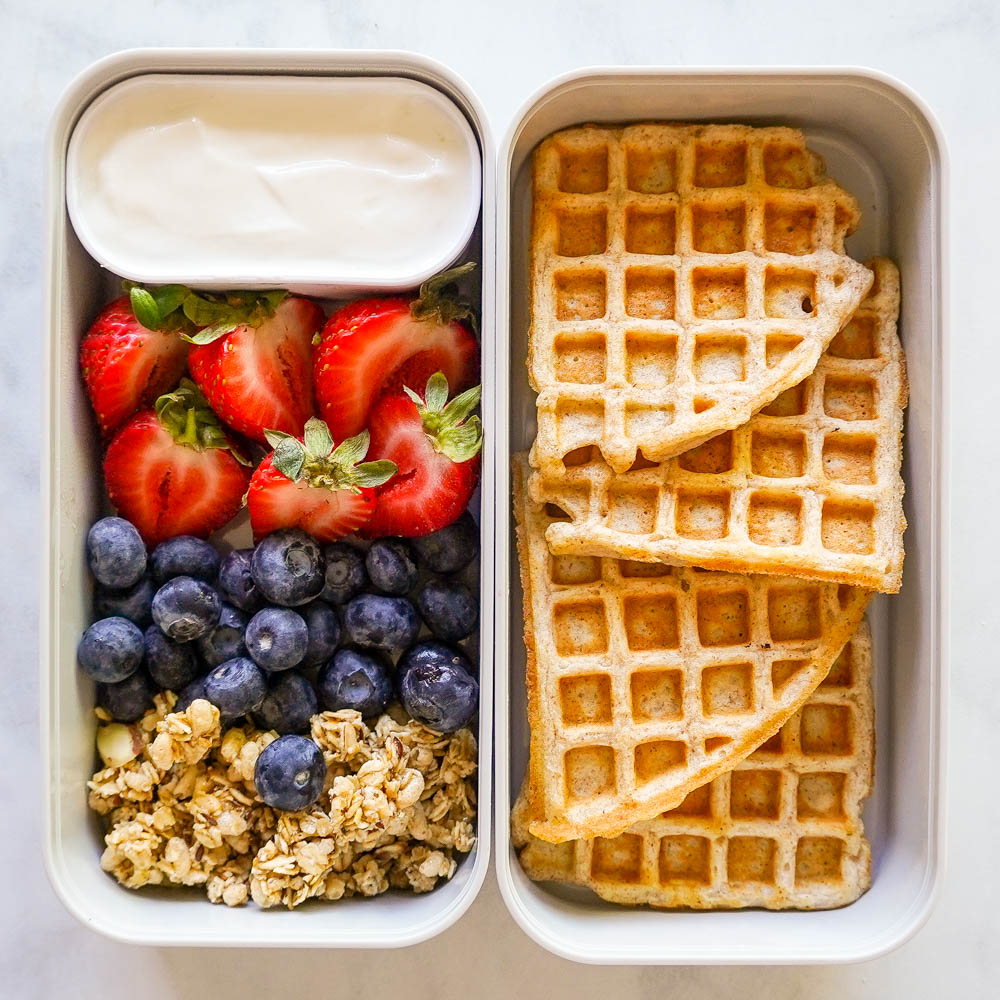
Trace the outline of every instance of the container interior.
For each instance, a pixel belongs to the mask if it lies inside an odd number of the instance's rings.
[[[99,267],[76,238],[65,210],[65,151],[72,124],[96,93],[119,80],[146,71],[212,71],[233,53],[180,54],[165,50],[158,53],[128,53],[99,69],[90,88],[84,79],[68,94],[51,136],[50,196],[50,325],[46,376],[49,383],[46,415],[50,462],[43,490],[49,552],[48,579],[43,581],[42,685],[43,747],[47,744],[46,858],[52,883],[70,910],[86,924],[111,936],[138,943],[174,945],[393,947],[414,943],[442,931],[470,905],[484,879],[489,860],[492,738],[493,616],[491,513],[494,501],[492,435],[494,400],[484,391],[483,418],[487,430],[481,486],[472,503],[483,534],[480,576],[480,685],[477,847],[467,856],[456,855],[459,866],[452,880],[423,895],[391,891],[372,899],[357,897],[330,903],[311,901],[292,913],[248,905],[237,909],[210,904],[201,890],[149,887],[139,891],[125,890],[99,868],[103,837],[100,819],[86,807],[86,782],[96,767],[93,684],[76,667],[75,647],[90,618],[91,583],[84,556],[84,534],[106,504],[100,474],[100,441],[78,370],[78,339],[102,306],[121,292],[121,278]],[[386,72],[429,82],[455,101],[474,128],[486,163],[493,163],[488,129],[477,106],[435,64],[390,53],[309,56],[308,53],[246,53],[237,70],[280,73],[299,62],[301,72],[355,75]],[[484,174],[482,210],[463,258],[478,261],[483,372],[490,370],[493,351],[493,232],[492,175]],[[224,538],[234,544],[250,544],[245,512]]]
[[[884,81],[847,74],[654,74],[637,70],[632,74],[596,73],[571,79],[541,95],[515,124],[501,159],[501,232],[509,237],[509,285],[500,291],[501,309],[509,309],[510,453],[529,447],[535,433],[535,407],[525,368],[530,301],[531,154],[537,143],[555,130],[584,122],[619,123],[648,120],[733,122],[798,126],[825,161],[828,174],[859,199],[863,221],[846,246],[856,260],[887,254],[899,265],[903,290],[900,325],[911,386],[904,446],[906,557],[902,592],[895,598],[876,596],[867,612],[874,632],[877,741],[875,787],[863,814],[873,851],[872,887],[858,902],[839,910],[811,912],[658,912],[613,906],[586,890],[528,881],[509,845],[509,810],[525,772],[528,745],[519,572],[511,525],[506,539],[509,585],[509,617],[510,659],[508,676],[498,679],[497,853],[500,883],[514,916],[537,941],[567,957],[596,962],[793,962],[857,960],[894,947],[921,924],[933,893],[940,848],[938,833],[941,675],[940,636],[941,485],[943,448],[940,232],[941,160],[932,130],[918,107]]]

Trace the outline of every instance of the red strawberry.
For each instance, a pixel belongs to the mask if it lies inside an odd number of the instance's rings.
[[[150,548],[167,538],[187,534],[205,537],[225,525],[239,510],[251,476],[246,460],[238,456],[200,392],[185,378],[175,392],[159,397],[153,410],[142,410],[123,426],[111,441],[104,460],[104,474],[108,493],[119,514],[133,523]]]
[[[319,411],[336,440],[352,436],[366,426],[368,415],[379,396],[404,386],[422,387],[430,375],[441,370],[457,392],[475,385],[478,375],[478,345],[468,326],[459,320],[473,318],[469,303],[445,296],[444,288],[475,265],[468,264],[426,281],[417,300],[397,297],[356,301],[334,313],[324,326],[315,356],[314,378]]]
[[[303,440],[287,434],[269,431],[266,437],[275,449],[253,473],[248,494],[248,506],[255,539],[281,528],[298,527],[321,541],[331,541],[355,532],[367,522],[375,505],[375,487],[384,483],[397,471],[393,462],[361,462],[368,450],[369,436],[367,431],[344,441],[335,450],[327,424],[312,417],[306,422]]]
[[[371,538],[387,535],[417,537],[436,531],[453,522],[465,509],[479,478],[482,429],[479,416],[468,416],[480,400],[480,386],[469,389],[448,403],[448,383],[440,371],[428,380],[423,399],[406,387],[402,393],[384,396],[376,405],[370,417],[371,455],[377,459],[390,459],[398,465],[399,475],[378,491],[376,510],[361,532]]]
[[[214,321],[212,326],[193,335],[189,363],[191,374],[212,407],[226,424],[260,442],[266,441],[264,430],[273,429],[293,434],[302,434],[306,420],[314,413],[313,390],[311,381],[312,339],[323,323],[323,313],[316,304],[305,298],[289,297],[277,304],[272,313],[257,324],[242,323],[234,328],[231,321]]]
[[[86,388],[103,434],[107,437],[137,410],[151,406],[157,397],[175,386],[185,369],[188,346],[175,330],[155,330],[146,328],[137,320],[128,296],[122,296],[103,309],[84,336],[80,349],[80,364]]]

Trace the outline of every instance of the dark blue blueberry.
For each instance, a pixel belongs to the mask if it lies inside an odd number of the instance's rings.
[[[251,563],[254,549],[247,548],[232,551],[223,558],[219,572],[217,587],[223,599],[230,604],[248,613],[254,613],[264,602],[251,573]]]
[[[447,641],[458,641],[471,635],[477,626],[479,614],[477,601],[471,591],[462,584],[430,581],[417,594],[417,606],[427,626],[435,636]]]
[[[410,539],[419,559],[430,569],[439,573],[449,573],[458,571],[470,563],[479,552],[479,528],[470,513],[466,511],[453,523],[438,531],[422,537]]]
[[[248,653],[258,665],[271,673],[293,668],[302,662],[307,650],[309,636],[306,622],[300,614],[287,608],[268,607],[261,610],[252,618],[247,626],[244,639]]]
[[[317,600],[299,608],[299,613],[306,622],[308,633],[308,643],[302,666],[315,666],[326,662],[334,654],[339,641],[341,628],[337,613],[328,604],[321,600]]]
[[[176,576],[187,576],[214,583],[220,568],[220,555],[211,543],[193,536],[181,535],[167,540],[159,544],[150,554],[150,566],[152,574],[157,583],[161,584]]]
[[[370,581],[375,588],[383,592],[395,595],[405,595],[415,586],[418,578],[418,570],[409,545],[402,538],[385,538],[374,541],[366,555],[365,564]]]
[[[156,625],[152,625],[144,632],[145,666],[150,676],[159,689],[179,692],[189,684],[199,673],[199,664],[193,648],[187,644],[179,644],[172,641]]]
[[[412,643],[419,632],[420,620],[412,603],[407,598],[364,594],[351,600],[345,608],[344,617],[344,629],[348,640],[362,646],[391,650],[404,648]]]
[[[137,721],[153,704],[154,689],[144,672],[138,671],[125,679],[114,683],[98,683],[96,696],[97,704],[108,712],[114,720],[127,723]]]
[[[318,712],[317,697],[312,685],[306,678],[297,672],[287,672],[277,676],[272,682],[266,696],[254,715],[261,728],[276,731],[281,734],[303,732],[309,728],[310,718]]]
[[[77,658],[82,669],[94,680],[104,683],[112,683],[124,680],[138,669],[143,655],[143,633],[134,623],[123,617],[110,617],[95,622],[85,631],[77,649]]]
[[[318,596],[324,587],[324,556],[318,543],[303,531],[296,529],[282,529],[267,536],[256,546],[251,563],[251,573],[258,588],[265,598],[273,603],[292,607],[307,603]]]
[[[185,711],[193,701],[201,699],[208,700],[205,688],[205,677],[200,677],[188,684],[178,695],[178,699],[174,709],[175,712]]]
[[[173,578],[161,586],[154,596],[152,604],[152,615],[155,622],[169,638],[179,642],[191,641],[209,632],[219,621],[222,605],[218,593],[204,581],[184,576]]]
[[[344,543],[336,542],[324,546],[325,564],[325,584],[320,596],[323,600],[339,605],[344,604],[363,591],[368,584],[364,553]]]
[[[242,612],[223,602],[218,623],[209,632],[197,639],[198,650],[207,667],[214,667],[228,660],[245,654],[244,634],[247,626],[247,616]]]
[[[138,531],[128,520],[116,517],[105,517],[94,523],[88,532],[86,545],[88,564],[95,579],[105,586],[120,589],[128,588],[137,583],[145,571],[147,560],[146,548]]]
[[[246,657],[237,657],[217,666],[204,676],[204,692],[207,699],[218,707],[223,716],[232,718],[243,715],[259,706],[267,692],[267,681],[264,673],[254,661]]]
[[[107,588],[100,584],[95,588],[94,599],[94,615],[96,619],[117,616],[127,618],[143,629],[152,622],[151,605],[156,588],[151,578],[147,575],[143,575],[138,582],[129,588],[121,589]]]
[[[351,649],[340,649],[326,666],[321,669],[317,678],[317,691],[322,710],[337,711],[343,709],[354,709],[366,717],[380,714],[392,698],[393,686],[389,670],[382,662],[363,652]]]
[[[397,667],[397,689],[400,701],[411,717],[440,732],[453,732],[468,722],[478,707],[479,684],[472,675],[472,665],[463,654],[439,642],[424,641],[409,649],[401,658]]]
[[[286,735],[280,737],[262,750],[255,765],[254,782],[258,795],[264,803],[276,809],[287,810],[300,810],[314,803],[321,794],[326,776],[326,767],[322,751],[311,739],[297,735]]]

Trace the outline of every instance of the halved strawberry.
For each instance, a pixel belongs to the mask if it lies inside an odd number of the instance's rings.
[[[151,406],[156,398],[176,385],[184,371],[189,347],[174,329],[156,330],[147,328],[137,319],[129,297],[122,296],[104,308],[83,337],[80,348],[80,366],[87,391],[103,435],[108,436],[136,411]]]
[[[239,510],[250,479],[249,463],[235,451],[201,393],[187,378],[176,390],[157,399],[154,409],[140,412],[124,425],[110,442],[104,461],[104,474],[108,493],[119,514],[133,523],[149,547],[178,534],[205,537],[224,526]]]
[[[314,412],[312,379],[312,337],[323,325],[323,313],[313,301],[299,297],[288,297],[279,302],[269,315],[255,323],[213,322],[212,326],[193,335],[189,363],[191,375],[222,420],[236,430],[260,442],[266,442],[265,429],[275,429],[292,434],[302,434],[306,422]]]
[[[470,304],[445,293],[448,286],[475,265],[467,264],[427,280],[414,301],[401,297],[362,300],[349,304],[333,314],[325,324],[315,353],[314,379],[319,412],[336,440],[352,436],[366,426],[368,415],[380,395],[400,389],[404,385],[421,388],[431,374],[441,370],[456,391],[467,389],[478,381],[478,346],[469,326],[461,321],[474,318]]]
[[[417,537],[439,530],[456,520],[466,508],[479,477],[482,427],[478,416],[469,416],[479,402],[481,391],[479,385],[467,390],[448,403],[448,382],[439,371],[428,380],[423,399],[407,387],[400,393],[384,396],[375,406],[370,416],[371,456],[377,459],[390,459],[398,465],[399,474],[377,492],[377,507],[361,533],[370,538],[387,535]]]
[[[322,421],[311,417],[306,423],[303,440],[281,432],[267,431],[267,438],[274,448],[253,474],[248,493],[248,506],[255,539],[281,528],[299,527],[318,540],[331,541],[355,532],[367,522],[375,505],[375,487],[384,484],[397,470],[391,461],[361,462],[368,450],[369,436],[367,431],[344,441],[335,450],[328,426]]]

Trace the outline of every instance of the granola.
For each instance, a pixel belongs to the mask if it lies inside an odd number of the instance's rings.
[[[195,700],[184,712],[172,712],[177,698],[165,691],[134,728],[137,754],[125,763],[98,771],[88,784],[90,807],[109,820],[101,866],[130,889],[150,884],[204,886],[210,901],[239,907],[252,898],[260,907],[296,906],[310,898],[334,900],[353,895],[373,896],[394,888],[426,893],[455,874],[456,855],[474,848],[476,741],[469,729],[442,735],[406,717],[395,705],[369,728],[356,711],[318,713],[311,721],[311,736],[323,752],[328,771],[324,793],[309,810],[276,812],[258,799],[252,778],[258,755],[277,735],[247,725],[221,730],[218,710],[207,701]]]

